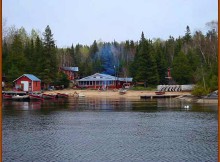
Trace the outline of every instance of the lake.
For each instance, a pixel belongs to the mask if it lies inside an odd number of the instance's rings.
[[[3,101],[3,162],[14,161],[16,162],[35,161],[39,162],[44,161],[95,161],[93,162],[102,161],[153,161],[157,162],[188,161],[196,162],[209,161],[217,161],[217,135],[218,113],[218,105],[190,103],[176,99],[166,99],[150,100],[120,98],[116,99],[106,98],[83,98],[74,98],[54,100],[50,100],[42,102],[25,102]]]

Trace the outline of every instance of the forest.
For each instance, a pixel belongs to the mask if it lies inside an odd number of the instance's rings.
[[[166,41],[159,38],[153,39],[147,38],[144,32],[140,33],[140,41],[127,40],[120,42],[115,41],[109,42],[105,42],[94,40],[93,45],[71,44],[65,48],[61,48],[57,47],[56,42],[53,37],[53,33],[49,26],[46,26],[45,30],[42,35],[40,31],[33,29],[29,33],[22,27],[18,29],[13,26],[9,27],[3,25],[2,57],[3,61],[2,66],[3,74],[7,79],[7,84],[12,84],[12,81],[23,74],[33,74],[40,78],[45,85],[56,85],[66,81],[67,77],[59,71],[59,67],[68,66],[74,66],[79,67],[79,78],[81,78],[98,72],[120,77],[133,77],[134,82],[145,82],[147,87],[154,87],[159,84],[168,84],[167,75],[167,70],[169,67],[175,84],[196,84],[193,94],[200,95],[204,95],[218,88],[218,29],[217,31],[218,21],[211,21],[205,24],[208,29],[206,33],[198,30],[192,33],[188,25],[185,29],[185,35],[177,38],[170,36]]]

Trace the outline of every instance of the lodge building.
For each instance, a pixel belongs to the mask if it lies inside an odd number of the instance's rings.
[[[85,77],[81,79],[77,80],[78,84],[78,87],[83,88],[91,88],[96,89],[102,87],[106,87],[110,89],[118,88],[122,88],[124,84],[124,83],[131,84],[132,82],[132,78],[121,78],[105,74],[97,73],[94,74],[90,76]]]

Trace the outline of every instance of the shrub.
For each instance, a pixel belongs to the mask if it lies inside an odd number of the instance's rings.
[[[210,92],[209,89],[205,89],[204,87],[200,85],[196,85],[193,90],[192,93],[192,95],[197,96],[202,96],[206,95]]]

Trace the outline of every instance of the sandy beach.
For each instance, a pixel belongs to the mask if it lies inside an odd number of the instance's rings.
[[[116,98],[120,97],[133,98],[140,98],[140,96],[147,95],[155,95],[155,91],[140,91],[128,90],[125,94],[121,95],[118,90],[109,90],[105,91],[91,90],[81,90],[67,89],[63,89],[65,90],[60,90],[46,91],[43,93],[48,94],[54,94],[61,93],[68,94],[70,96],[74,96],[74,94],[75,92],[79,94],[84,95],[86,97],[105,97]],[[183,95],[190,95],[190,92],[166,92],[167,96],[168,94]]]

